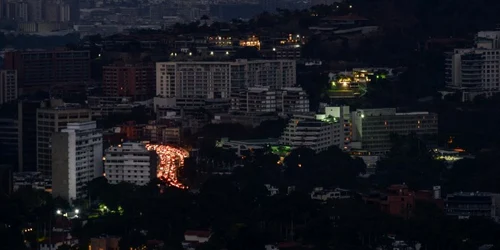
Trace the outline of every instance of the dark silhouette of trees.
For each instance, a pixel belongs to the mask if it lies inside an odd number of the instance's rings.
[[[433,186],[441,183],[445,168],[445,163],[435,160],[429,152],[424,143],[413,134],[406,136],[393,136],[393,147],[387,157],[382,158],[377,164],[377,172],[373,180],[382,187],[386,187],[392,184],[401,183],[405,183],[415,190],[424,189],[429,189]]]

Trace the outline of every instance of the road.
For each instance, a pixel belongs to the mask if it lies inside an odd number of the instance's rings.
[[[183,189],[188,188],[179,181],[177,176],[179,168],[184,167],[184,159],[189,156],[189,152],[181,148],[157,144],[147,144],[146,147],[149,150],[155,150],[159,157],[157,172],[157,177],[161,180],[172,186]]]

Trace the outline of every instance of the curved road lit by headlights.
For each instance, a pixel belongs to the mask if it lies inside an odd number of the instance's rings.
[[[184,166],[184,159],[189,156],[188,151],[181,148],[174,147],[165,145],[155,144],[147,144],[146,147],[149,150],[154,150],[157,154],[159,156],[159,160],[157,170],[157,177],[169,185],[183,189],[188,188],[182,184],[178,179],[178,169]]]

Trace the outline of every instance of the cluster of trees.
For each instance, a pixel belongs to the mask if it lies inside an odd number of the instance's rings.
[[[26,249],[25,239],[31,246],[36,246],[40,238],[47,237],[50,229],[51,222],[57,209],[61,209],[65,210],[69,208],[68,202],[59,198],[52,198],[51,194],[41,190],[36,190],[29,188],[22,188],[8,196],[0,195],[0,239],[6,249]],[[33,228],[33,231],[22,234],[22,229]]]

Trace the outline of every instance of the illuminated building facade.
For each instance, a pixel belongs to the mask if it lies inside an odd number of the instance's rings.
[[[351,71],[341,72],[335,74],[333,73],[330,74],[330,98],[353,98],[362,96],[366,93],[367,89],[367,84],[374,80],[381,79],[391,79],[397,75],[396,70],[391,68],[355,68]]]
[[[408,135],[414,133],[418,136],[429,146],[433,146],[437,145],[438,122],[438,117],[437,113],[423,112],[397,113],[395,108],[388,108],[384,109],[359,109],[351,113],[353,141],[361,142],[361,148],[375,154],[383,154],[390,150],[392,146],[391,139],[391,134],[404,135]]]
[[[233,42],[232,37],[228,36],[212,36],[208,38],[208,43],[212,45],[212,46],[221,47],[231,47],[233,46]]]
[[[156,178],[156,167],[157,163],[156,159],[156,152],[147,150],[144,144],[140,143],[127,142],[120,145],[111,147],[105,150],[105,155],[104,168],[109,184],[117,184],[121,182],[125,182],[137,185],[145,185],[151,181],[151,179]]]
[[[287,38],[285,39],[279,40],[278,44],[275,45],[271,50],[275,53],[275,57],[278,59],[293,59],[295,60],[300,59],[301,55],[301,48],[304,43],[305,45],[305,37],[298,34],[297,35],[289,34]]]
[[[261,47],[261,43],[259,39],[259,38],[254,35],[250,37],[249,38],[240,40],[239,45],[242,47],[256,47],[259,51]]]
[[[76,199],[87,197],[86,184],[92,180],[103,175],[103,166],[102,164],[103,150],[102,132],[97,128],[95,120],[90,122],[72,123],[68,123],[67,128],[53,134],[52,137],[52,195],[55,197],[61,197],[71,202]]]

